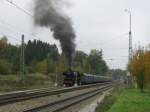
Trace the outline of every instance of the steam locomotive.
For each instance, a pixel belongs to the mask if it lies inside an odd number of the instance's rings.
[[[64,86],[68,87],[77,85],[81,85],[92,84],[104,82],[112,82],[112,79],[109,77],[99,76],[90,74],[82,73],[81,73],[77,71],[68,71],[63,73],[64,77],[64,81],[63,82]]]

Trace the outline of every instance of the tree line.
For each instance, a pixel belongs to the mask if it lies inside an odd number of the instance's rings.
[[[41,73],[46,74],[55,73],[57,67],[57,70],[58,74],[62,74],[63,71],[68,70],[67,59],[64,55],[64,53],[59,53],[57,46],[54,44],[52,45],[48,43],[44,42],[43,42],[40,40],[30,40],[26,43],[25,44],[25,73]],[[108,67],[106,63],[103,59],[103,54],[102,50],[98,50],[94,49],[92,50],[91,50],[90,54],[88,54],[82,51],[76,51],[76,52],[73,59],[72,65],[72,69],[75,70],[86,73],[96,74],[97,75],[101,75],[105,74],[108,70]],[[0,39],[0,74],[19,74],[20,72],[21,49],[21,45],[14,45],[10,43],[8,43],[8,40],[5,36]]]

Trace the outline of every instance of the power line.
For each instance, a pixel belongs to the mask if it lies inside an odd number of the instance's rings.
[[[11,5],[15,7],[19,10],[31,17],[34,18],[34,16],[23,8],[18,5],[12,1],[8,0],[4,0],[6,1],[11,4]],[[116,36],[118,37],[116,38],[116,37],[110,40],[103,43],[98,43],[100,44],[105,46],[102,46],[102,47],[106,46],[106,44],[108,44],[113,41],[120,38],[118,38],[119,37],[124,37],[122,36],[127,35],[127,33],[124,34],[120,36]],[[36,37],[35,35],[34,37]],[[33,37],[32,39],[34,39]]]
[[[8,0],[4,0],[9,3],[16,8],[29,16],[33,18],[34,18],[34,16],[23,8],[18,5],[12,1]],[[30,34],[26,32],[23,32],[26,34],[33,37],[36,37],[31,39],[35,39],[39,38],[39,37],[32,34]],[[6,25],[12,26],[12,25],[6,22],[4,22],[8,24]],[[21,34],[22,34],[22,33],[21,32]]]
[[[95,43],[101,45],[101,47],[104,47],[109,44],[110,42],[114,41],[114,40],[121,39],[126,35],[128,35],[128,33],[124,33],[124,34],[118,36],[116,36],[112,39],[103,42],[102,43],[100,42],[100,43]],[[87,46],[89,46],[89,43],[87,41],[86,44]],[[79,42],[79,43],[83,43],[83,42]],[[122,49],[122,48],[118,48],[118,49]],[[119,38],[120,36],[121,38]],[[85,45],[84,46],[85,46]],[[124,49],[124,48],[123,49]]]
[[[15,39],[15,40],[20,42],[20,40],[16,38],[14,36],[10,35],[10,33],[13,33],[17,37],[17,35],[21,35],[21,33],[18,32],[14,32],[12,29],[4,26],[2,26],[4,29],[7,29],[5,31],[8,32],[7,34],[4,34],[3,31],[1,30],[1,34],[9,38],[11,38],[11,39]],[[1,21],[0,21],[1,22]],[[9,31],[9,32],[8,31]],[[9,33],[9,34],[8,34]]]
[[[34,19],[34,16],[29,12],[25,9],[21,7],[17,4],[12,1],[8,0],[4,0],[9,3],[16,8],[29,16],[33,18],[31,19]],[[41,39],[37,36],[33,35],[32,36],[37,38],[31,38],[34,39]],[[29,38],[29,40],[30,40],[30,39]]]
[[[4,31],[9,31],[13,33],[18,35],[19,34],[21,33],[17,32],[14,31],[10,28],[6,26],[3,25],[5,24],[1,24],[1,27],[2,27],[7,30]],[[1,23],[1,20],[0,22]]]
[[[23,32],[33,36],[36,37],[36,35],[31,34],[28,32],[22,29],[18,28],[11,24],[7,22],[1,18],[0,19],[1,23],[2,23],[16,29],[17,28],[19,32],[20,29],[21,33],[23,30]],[[22,30],[22,31],[21,32],[21,30]]]
[[[16,8],[29,16],[33,17],[31,18],[35,17],[23,8],[18,5],[12,1],[8,0],[4,0],[7,2],[11,4],[12,6],[16,7]],[[38,38],[38,37],[32,34],[27,33],[29,34],[28,35]],[[8,24],[6,25],[12,26],[12,25],[6,22],[4,22]],[[34,39],[36,38],[31,38]],[[25,33],[25,32],[24,31],[24,33]],[[21,32],[21,34],[22,34],[22,33]]]
[[[112,39],[101,44],[101,45],[105,45],[103,47],[107,45],[105,44],[109,44],[109,43],[115,40],[120,39],[119,37],[123,38],[125,35],[128,35],[128,33],[125,33],[119,36],[115,37]]]
[[[8,0],[4,0],[6,1],[17,8],[18,9],[28,15],[32,17],[33,19],[34,16],[24,9],[12,1]]]
[[[15,33],[22,34],[22,32],[25,34],[27,34],[28,36],[30,36],[30,37],[35,37],[38,38],[38,37],[32,34],[30,34],[28,32],[25,31],[21,31],[19,28],[17,28],[18,30],[16,30],[16,27],[15,27],[12,25],[8,23],[0,18],[0,23],[2,23],[3,25],[7,25],[8,27],[7,27],[8,30],[11,30],[11,33],[13,31],[14,32],[15,31]],[[32,38],[32,39],[35,39],[35,38]],[[6,27],[5,27],[6,28]],[[14,30],[15,29],[15,30]],[[20,31],[19,30],[20,30]]]
[[[17,42],[21,42],[22,41],[12,36],[8,35],[5,36],[8,38],[10,38],[16,40]]]
[[[16,8],[29,16],[31,16],[33,18],[35,17],[29,12],[25,9],[21,7],[12,1],[8,0],[4,0],[7,2],[11,4],[11,5],[16,7]],[[35,37],[38,37],[36,36],[32,35]]]
[[[8,0],[4,0],[11,4],[24,13],[32,17],[33,18],[35,17],[23,8],[18,5],[12,1]],[[116,39],[113,39],[109,41],[110,42]],[[105,42],[101,44],[101,45],[105,44]],[[119,37],[118,35],[117,38]],[[106,43],[108,44],[108,42]]]
[[[18,39],[13,36],[4,34],[3,32],[0,32],[2,35],[8,37],[6,38],[10,38],[18,42],[20,42],[22,41]]]

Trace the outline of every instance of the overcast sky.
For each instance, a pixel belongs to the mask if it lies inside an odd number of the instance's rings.
[[[74,29],[75,29],[77,35],[76,40],[77,49],[89,53],[91,49],[103,49],[104,57],[108,64],[110,68],[120,68],[125,69],[128,61],[128,42],[129,20],[129,14],[123,10],[128,9],[132,11],[132,16],[133,48],[139,44],[145,46],[149,44],[150,38],[150,31],[149,33],[150,25],[150,15],[149,11],[150,9],[149,4],[150,6],[150,0],[69,0],[69,7],[65,7],[64,10],[72,20]],[[52,38],[50,31],[44,28],[38,28],[33,25],[33,18],[19,10],[5,0],[0,0],[0,35],[6,35],[9,37],[9,41],[15,44],[20,44],[20,35],[25,33],[25,37],[26,43],[30,39],[39,39],[48,42],[52,44],[55,43],[59,46],[59,43]],[[33,10],[33,0],[10,0],[32,14]]]

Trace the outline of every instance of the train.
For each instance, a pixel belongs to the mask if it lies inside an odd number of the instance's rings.
[[[112,82],[112,79],[109,77],[102,76],[89,74],[85,73],[81,73],[77,71],[67,71],[63,73],[64,78],[63,85],[67,87],[82,85],[92,84],[106,82]]]

